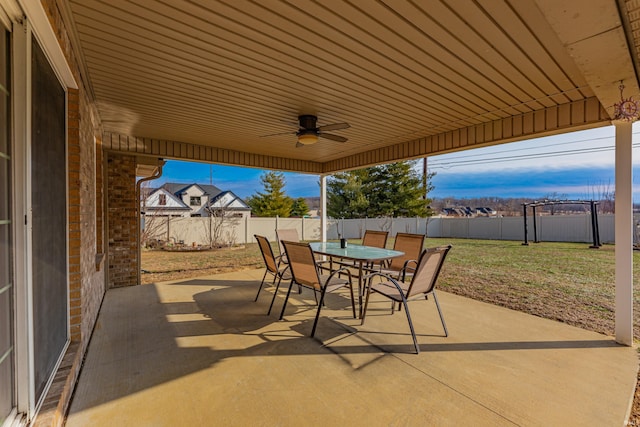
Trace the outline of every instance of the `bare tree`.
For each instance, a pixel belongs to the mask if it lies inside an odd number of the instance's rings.
[[[141,184],[140,193],[140,204],[141,224],[140,245],[143,247],[155,247],[162,246],[168,239],[168,232],[169,212],[162,209],[155,209],[153,214],[147,214],[146,199],[153,190],[150,180]]]
[[[615,192],[612,188],[610,180],[606,184],[602,182],[590,186],[591,199],[599,201],[599,207],[601,213],[615,213]]]
[[[552,192],[544,196],[545,201],[546,200],[555,201],[566,200],[568,199],[568,195],[564,193],[561,194],[557,192]],[[553,204],[552,204],[542,208],[550,211],[550,215],[555,215],[557,209],[557,205]]]
[[[381,224],[381,229],[384,231],[390,232],[392,227],[393,219],[392,217],[387,216],[382,218],[383,220]]]
[[[231,210],[209,206],[205,209],[208,213],[208,221],[203,222],[205,225],[205,229],[207,240],[209,247],[233,246],[237,240],[235,229],[230,226],[236,225],[238,218],[233,215]]]

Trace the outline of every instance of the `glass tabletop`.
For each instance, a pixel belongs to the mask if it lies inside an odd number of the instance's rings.
[[[346,259],[361,261],[375,261],[399,257],[405,254],[404,252],[393,250],[354,244],[350,244],[345,248],[341,248],[339,242],[312,242],[310,245],[314,252],[324,255],[340,257]]]

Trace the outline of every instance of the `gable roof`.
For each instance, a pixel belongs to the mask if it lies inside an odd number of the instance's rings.
[[[211,199],[209,206],[213,205],[223,198],[228,195],[231,196],[229,201],[221,207],[231,210],[251,210],[251,208],[240,198],[231,191],[223,191]],[[239,204],[241,206],[230,206],[235,203]]]
[[[151,190],[145,198],[145,201],[148,200],[156,194],[159,193],[165,194],[176,206],[167,205],[151,204],[145,204],[144,209],[149,210],[177,211],[191,211],[191,208],[185,204],[182,200],[171,193],[166,189],[162,187]]]
[[[172,183],[168,182],[164,184],[159,188],[164,188],[168,191],[177,196],[186,191],[191,187],[196,186],[200,188],[206,194],[211,198],[217,195],[223,191],[217,187],[213,185],[209,185],[194,183],[189,184],[179,183]]]

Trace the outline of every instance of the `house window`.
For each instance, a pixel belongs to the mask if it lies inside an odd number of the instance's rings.
[[[159,194],[159,205],[165,206],[167,203],[167,201],[166,194]]]
[[[190,199],[190,206],[200,206],[201,204],[201,197],[199,196],[191,196]]]

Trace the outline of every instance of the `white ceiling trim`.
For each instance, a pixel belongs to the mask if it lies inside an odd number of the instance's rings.
[[[68,88],[78,89],[78,85],[68,64],[64,53],[58,43],[58,40],[54,31],[50,24],[48,17],[40,1],[28,0],[18,0],[20,5],[26,16],[31,28],[47,57],[51,63],[58,77],[63,85]]]

